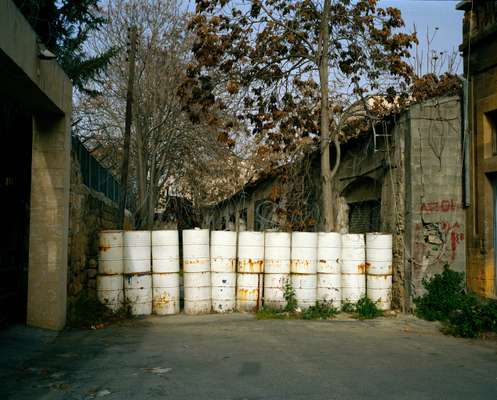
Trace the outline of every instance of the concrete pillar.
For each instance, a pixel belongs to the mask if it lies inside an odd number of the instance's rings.
[[[69,102],[66,106],[66,116],[46,114],[33,116],[32,168],[29,253],[27,324],[58,331],[64,327],[66,319],[67,285],[67,256],[70,162],[70,123],[71,107]]]

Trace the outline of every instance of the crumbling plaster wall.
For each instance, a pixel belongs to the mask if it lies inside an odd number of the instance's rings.
[[[406,138],[406,251],[409,256],[406,262],[406,270],[411,286],[406,288],[410,299],[423,293],[422,279],[442,271],[444,265],[449,265],[452,269],[465,272],[465,215],[462,206],[462,147],[461,124],[461,107],[460,98],[450,97],[431,100],[411,107],[408,115],[409,123]]]

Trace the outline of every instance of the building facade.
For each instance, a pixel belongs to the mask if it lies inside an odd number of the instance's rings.
[[[72,98],[72,84],[56,62],[41,56],[39,44],[35,33],[11,0],[1,0],[0,5],[0,131],[2,142],[0,149],[0,197],[2,201],[2,225],[0,241],[0,314],[3,318],[27,323],[33,326],[59,330],[65,325],[67,290],[67,248],[69,207],[70,133]]]
[[[465,132],[465,196],[464,201],[467,208],[467,281],[470,289],[480,295],[491,298],[497,298],[496,272],[497,218],[497,65],[497,1],[474,0],[458,2],[457,9],[464,11],[463,42],[460,48],[464,57],[464,73],[466,80],[467,101],[466,105],[467,122]]]
[[[460,272],[465,271],[465,215],[462,205],[462,131],[461,102],[459,97],[442,97],[415,104],[401,114],[389,118],[376,126],[375,130],[342,144],[342,159],[337,173],[333,180],[337,222],[336,230],[343,232],[360,233],[380,231],[393,234],[394,272],[393,305],[406,311],[411,309],[413,299],[423,293],[422,279],[442,271],[445,264]],[[301,173],[289,177],[281,177],[278,171],[247,185],[243,190],[206,211],[204,215],[204,226],[213,229],[251,230],[280,229],[320,230],[318,223],[295,228],[284,219],[292,218],[293,213],[280,213],[290,201],[284,196],[275,196],[283,185],[298,183],[302,187],[300,180],[309,175],[305,201],[297,208],[297,214],[308,214],[308,221],[318,221],[320,213],[319,157],[314,157],[309,164],[300,167]]]

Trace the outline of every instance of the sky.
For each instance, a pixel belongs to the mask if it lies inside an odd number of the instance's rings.
[[[448,51],[457,50],[462,41],[462,26],[463,12],[455,9],[455,5],[459,2],[455,0],[380,0],[380,6],[393,6],[401,10],[404,21],[408,30],[412,30],[415,23],[421,47],[422,45],[426,50],[426,33],[427,27],[431,36],[437,26],[438,29],[432,43],[431,47],[438,51]],[[462,65],[459,65],[459,73],[462,69]]]

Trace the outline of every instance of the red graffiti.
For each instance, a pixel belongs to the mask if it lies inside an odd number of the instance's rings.
[[[455,261],[457,250],[459,246],[465,239],[464,232],[461,232],[462,228],[459,222],[452,222],[443,220],[434,223],[424,224],[417,223],[414,228],[415,229],[414,240],[414,254],[417,259],[421,260],[425,257],[441,259],[441,257],[448,261]]]
[[[456,210],[461,208],[461,204],[456,201],[452,199],[450,200],[444,200],[429,202],[423,202],[421,205],[421,211],[428,212],[452,212]]]

